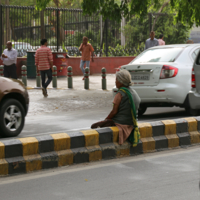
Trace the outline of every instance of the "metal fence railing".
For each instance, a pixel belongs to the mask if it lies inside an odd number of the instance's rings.
[[[162,33],[169,36],[165,38],[168,44],[181,43],[187,38],[186,29],[179,24],[173,25],[173,16],[171,15],[160,13],[149,13],[142,21],[138,18],[134,16],[128,20],[126,20],[125,27],[121,29],[121,23],[108,20],[103,20],[99,13],[96,13],[91,16],[83,15],[82,9],[47,8],[43,11],[39,11],[32,7],[12,6],[0,5],[0,53],[5,47],[7,41],[12,41],[15,49],[18,49],[18,57],[26,56],[26,52],[29,50],[35,50],[39,48],[41,38],[48,38],[49,47],[54,51],[67,51],[70,56],[81,55],[78,49],[82,41],[83,36],[87,36],[95,51],[96,55],[116,56],[127,55],[138,55],[144,48],[144,42],[149,37],[149,33],[153,26],[157,37]],[[122,31],[125,38],[124,43],[125,47],[121,46]],[[156,24],[154,24],[155,16],[159,16]]]
[[[30,7],[12,6],[0,5],[0,53],[4,49],[7,41],[12,41],[15,47],[18,51],[19,56],[24,55],[27,50],[36,50],[40,45],[40,38],[48,38],[49,47],[54,51],[59,51],[68,50],[68,55],[79,55],[78,47],[79,47],[82,41],[83,36],[87,36],[89,38],[89,42],[93,45],[96,55],[108,51],[108,46],[114,46],[119,43],[120,37],[120,23],[110,22],[109,20],[103,21],[101,17],[98,13],[91,16],[83,15],[82,10],[78,9],[47,8],[43,11],[37,11],[34,7]]]

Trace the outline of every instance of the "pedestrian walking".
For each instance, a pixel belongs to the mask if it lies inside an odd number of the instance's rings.
[[[139,96],[138,96],[137,92],[130,87],[132,85],[131,81],[131,77],[130,73],[126,70],[120,70],[120,71],[116,73],[116,86],[119,90],[115,96],[113,103],[113,108],[109,115],[108,115],[104,121],[98,122],[92,125],[91,128],[96,128],[100,127],[100,128],[104,127],[117,126],[119,130],[119,144],[123,144],[125,140],[129,140],[134,146],[136,146],[138,142],[140,137],[139,130],[137,123],[137,114],[140,102],[141,101]]]
[[[4,66],[4,72],[3,70],[4,77],[10,78],[17,79],[17,69],[16,65],[17,61],[17,49],[16,51],[13,47],[12,49],[12,43],[13,42],[9,41],[7,43],[7,49],[4,50],[1,56],[2,57],[0,57],[3,62]]]
[[[83,43],[80,45],[79,50],[80,51],[82,52],[81,62],[80,63],[80,67],[83,73],[83,77],[85,72],[84,66],[86,62],[86,67],[90,68],[90,64],[91,56],[92,54],[92,62],[94,62],[93,55],[94,50],[91,44],[88,43],[88,38],[84,36],[83,39]],[[84,76],[83,79],[84,81]]]
[[[158,41],[155,37],[155,33],[156,32],[152,31],[150,33],[150,38],[146,40],[145,45],[145,50],[152,47],[157,46],[159,45]]]
[[[163,34],[160,34],[159,39],[158,38],[159,45],[165,45],[165,41],[163,40],[164,38]]]
[[[44,97],[46,97],[48,96],[47,92],[47,88],[51,81],[52,81],[53,63],[53,56],[50,48],[47,47],[48,43],[47,44],[47,39],[42,39],[41,42],[41,47],[36,51],[35,58],[35,64],[38,72],[40,71],[42,82],[42,90]],[[48,78],[46,82],[46,74]]]

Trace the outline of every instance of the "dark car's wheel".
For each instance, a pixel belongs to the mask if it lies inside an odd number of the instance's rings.
[[[187,113],[188,114],[192,116],[198,116],[199,112],[199,110],[190,108],[191,107],[185,107],[185,109]]]
[[[19,135],[22,130],[24,126],[25,116],[25,112],[23,107],[20,102],[14,99],[7,99],[3,101],[0,106],[0,135],[6,137],[13,137]]]
[[[145,105],[140,105],[140,106],[138,110],[138,116],[142,116],[146,111],[147,110],[147,106]]]

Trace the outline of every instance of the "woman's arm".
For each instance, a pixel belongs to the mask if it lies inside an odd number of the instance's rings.
[[[113,101],[113,108],[109,115],[105,118],[107,119],[112,119],[118,112],[119,106],[121,102],[122,96],[120,93],[117,93],[115,96],[114,100]]]
[[[112,111],[110,113],[106,118],[107,119],[111,119],[117,114],[119,106],[119,104],[117,105],[118,104],[114,104],[113,107]]]

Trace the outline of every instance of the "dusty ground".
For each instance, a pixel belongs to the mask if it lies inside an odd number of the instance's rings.
[[[115,76],[116,75],[112,74],[107,76],[107,90],[105,91],[101,90],[101,76],[99,75],[90,76],[90,90],[84,90],[84,82],[80,76],[73,77],[73,85],[74,89],[67,89],[67,78],[58,78],[58,89],[52,89],[52,84],[49,85],[48,94],[48,98],[43,97],[41,89],[34,89],[28,90],[30,98],[30,104],[28,116],[55,112],[59,113],[60,112],[72,111],[76,110],[101,108],[110,107],[112,103],[113,98],[112,93],[112,89],[115,84]],[[28,82],[28,87],[35,87],[36,84],[35,79],[28,79],[27,84]]]

